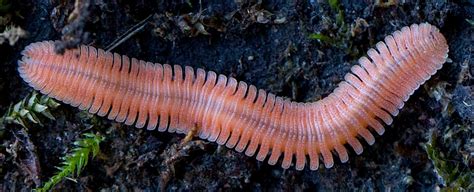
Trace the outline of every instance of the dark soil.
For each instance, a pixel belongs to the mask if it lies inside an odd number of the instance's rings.
[[[7,12],[0,12],[2,16],[10,14],[12,23],[26,30],[30,35],[11,46],[6,43],[0,46],[0,114],[4,114],[10,105],[18,102],[32,90],[19,77],[16,69],[21,50],[30,43],[43,40],[61,40],[56,47],[58,52],[82,44],[105,48],[147,17],[144,27],[112,51],[153,62],[177,64],[199,67],[237,78],[272,93],[299,101],[315,101],[329,94],[361,56],[385,36],[402,27],[414,23],[428,22],[438,27],[447,38],[450,47],[449,62],[411,97],[384,135],[376,137],[376,142],[372,147],[365,144],[363,153],[358,156],[351,151],[348,163],[337,162],[333,168],[327,169],[297,171],[292,167],[286,171],[216,144],[195,139],[184,146],[179,145],[184,135],[140,130],[93,116],[65,104],[53,111],[56,121],[45,120],[45,127],[33,126],[26,129],[10,123],[0,132],[0,191],[28,191],[46,181],[55,173],[61,157],[72,148],[72,144],[83,132],[97,132],[105,136],[100,155],[92,161],[75,181],[66,180],[57,185],[55,190],[84,191],[165,190],[169,191],[242,189],[259,191],[278,190],[344,190],[378,191],[433,190],[449,185],[440,178],[424,147],[434,132],[437,139],[450,142],[442,142],[438,150],[455,151],[445,158],[455,162],[464,162],[466,150],[468,161],[458,168],[470,171],[474,168],[472,135],[473,129],[473,65],[474,26],[466,19],[474,20],[474,0],[459,0],[447,3],[443,0],[418,1],[390,4],[376,4],[371,1],[356,2],[340,0],[340,8],[344,14],[342,24],[338,19],[337,12],[324,0],[295,1],[217,0],[202,2],[191,0],[163,1],[125,1],[81,0],[76,7],[74,1],[45,0],[31,1],[14,1]],[[322,33],[334,41],[321,41],[308,38],[312,33]],[[467,130],[459,138],[445,140],[449,132],[458,133],[461,129]],[[36,173],[29,170],[31,159],[39,161]]]

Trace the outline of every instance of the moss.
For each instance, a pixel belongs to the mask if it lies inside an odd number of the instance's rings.
[[[344,20],[344,12],[340,3],[339,0],[328,0],[329,6],[330,4],[331,9],[337,13],[336,16],[336,24],[339,26],[343,26],[345,25]]]
[[[425,146],[426,151],[433,164],[441,182],[446,187],[442,190],[449,191],[462,191],[474,189],[474,184],[470,181],[472,181],[473,174],[468,167],[469,158],[464,158],[463,160],[457,159],[455,156],[465,150],[462,149],[464,145],[456,141],[462,141],[464,140],[459,138],[469,134],[469,129],[460,127],[457,131],[449,130],[444,133],[442,137],[439,137],[439,133],[435,131],[431,133],[431,137],[429,141]],[[444,149],[445,145],[449,145],[448,149]]]
[[[365,20],[358,18],[354,26],[350,26],[345,23],[344,19],[345,15],[344,10],[339,0],[328,0],[329,5],[331,9],[331,11],[335,13],[335,18],[336,30],[333,32],[330,31],[329,34],[324,34],[321,32],[313,33],[309,35],[309,38],[312,39],[318,40],[324,43],[330,44],[332,46],[340,48],[345,48],[347,53],[353,56],[358,56],[358,52],[353,50],[353,47],[351,37],[355,36],[354,33],[363,25],[367,25]]]
[[[34,124],[38,124],[42,127],[42,124],[39,117],[42,116],[52,120],[56,119],[54,118],[49,109],[53,108],[57,108],[60,104],[45,95],[39,97],[36,92],[32,92],[29,96],[26,97],[21,101],[9,107],[6,114],[0,118],[0,129],[3,129],[4,124],[13,123],[20,125],[23,127],[27,128],[29,124],[33,123]]]
[[[10,0],[0,0],[0,13],[5,13],[9,11],[11,9],[12,5]]]
[[[310,34],[309,37],[311,39],[313,39],[328,43],[328,44],[332,44],[336,43],[335,39],[332,38],[326,35],[319,33],[312,33],[314,34]]]
[[[41,188],[37,188],[36,191],[40,192],[44,191],[48,191],[58,183],[65,178],[70,176],[77,177],[88,163],[90,156],[94,157],[98,154],[100,150],[99,145],[105,138],[97,134],[85,133],[82,138],[74,142],[75,148],[72,149],[72,153],[63,157],[63,161],[62,166],[58,168],[59,170],[56,174],[49,179]]]

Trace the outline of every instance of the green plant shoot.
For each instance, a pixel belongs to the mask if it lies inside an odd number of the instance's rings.
[[[97,134],[86,133],[83,134],[83,138],[76,141],[74,143],[75,148],[73,149],[71,153],[62,158],[63,159],[62,166],[57,168],[59,171],[53,176],[40,188],[35,189],[36,191],[41,192],[49,190],[62,180],[67,177],[78,177],[81,172],[88,163],[90,156],[94,157],[98,154],[100,150],[99,145],[104,139],[104,137]]]

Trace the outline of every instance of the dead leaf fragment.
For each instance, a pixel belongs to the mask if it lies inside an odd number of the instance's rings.
[[[12,46],[21,38],[22,38],[26,37],[27,33],[27,32],[20,27],[13,26],[9,26],[11,27],[6,28],[4,32],[0,33],[0,44],[2,44],[6,41],[8,41],[10,45],[11,46]]]

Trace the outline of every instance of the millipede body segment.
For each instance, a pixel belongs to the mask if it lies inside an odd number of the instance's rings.
[[[53,42],[47,41],[30,44],[22,53],[23,57],[19,62],[19,74],[32,87],[63,102],[109,119],[146,129],[182,133],[186,133],[196,126],[199,137],[232,148],[249,156],[255,156],[260,162],[267,158],[269,164],[274,165],[282,156],[282,167],[287,169],[293,162],[297,170],[302,170],[307,163],[312,171],[318,169],[320,157],[326,168],[333,167],[333,152],[344,162],[348,161],[347,143],[358,155],[364,150],[358,138],[362,138],[369,144],[374,144],[374,138],[371,131],[384,134],[383,124],[389,125],[412,93],[442,66],[447,57],[448,47],[445,39],[438,29],[430,24],[425,23],[419,25],[415,24],[395,32],[367,52],[368,57],[362,57],[333,92],[324,99],[311,103],[299,103],[268,93],[244,82],[208,71],[175,65],[155,64],[109,52],[89,46],[82,46],[78,49],[66,51],[64,55],[57,55],[54,51]]]

